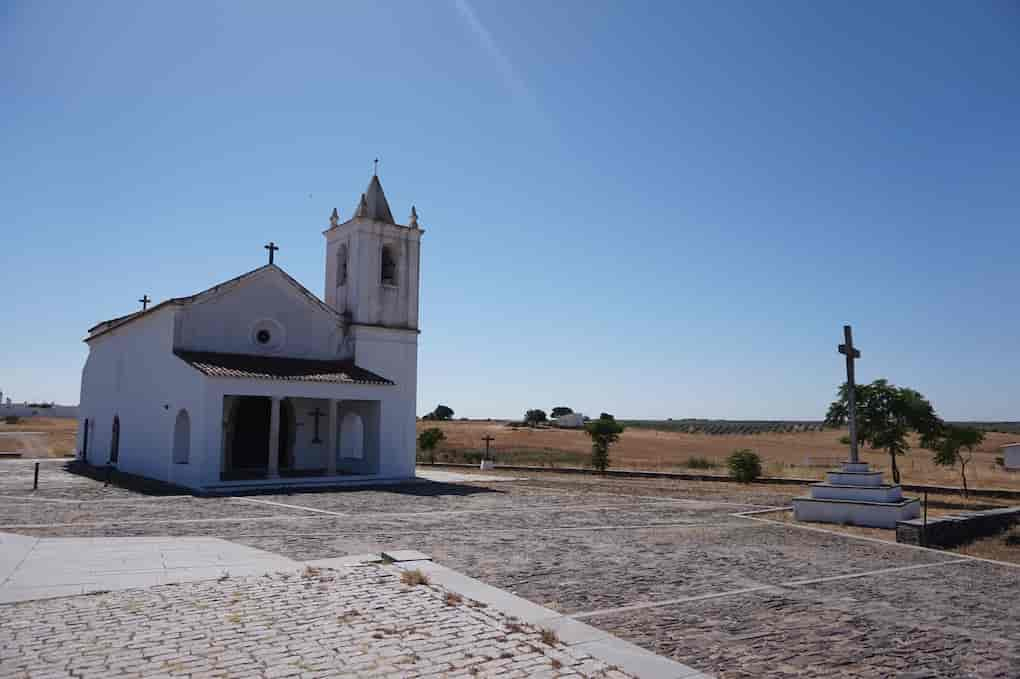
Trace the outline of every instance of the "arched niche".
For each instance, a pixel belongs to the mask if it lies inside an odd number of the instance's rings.
[[[178,413],[175,422],[173,440],[173,462],[176,464],[188,464],[190,461],[190,450],[191,434],[190,417],[186,409],[181,409]]]

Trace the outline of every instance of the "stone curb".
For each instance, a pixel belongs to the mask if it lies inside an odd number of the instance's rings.
[[[583,651],[604,662],[618,667],[623,671],[638,677],[658,679],[712,679],[711,675],[704,674],[692,668],[661,656],[565,615],[538,605],[505,591],[435,563],[423,553],[424,560],[395,560],[392,565],[402,570],[419,570],[427,575],[431,582],[534,626],[555,632],[560,641],[566,645]]]

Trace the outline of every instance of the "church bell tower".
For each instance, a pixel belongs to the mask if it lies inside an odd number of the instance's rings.
[[[356,325],[414,331],[418,331],[418,310],[420,243],[423,230],[419,228],[416,210],[412,206],[407,225],[396,224],[377,175],[373,175],[366,190],[361,196],[352,218],[342,224],[335,208],[330,218],[330,226],[324,233],[327,241],[326,258],[325,302]]]

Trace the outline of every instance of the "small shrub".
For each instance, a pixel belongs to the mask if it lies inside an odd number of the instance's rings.
[[[17,416],[10,415],[5,417],[5,423],[13,425],[19,424],[21,417]]]
[[[436,448],[446,437],[444,432],[435,426],[424,430],[418,435],[418,449],[425,459],[422,461],[427,461],[434,464],[436,461]]]
[[[555,658],[554,657],[551,661],[551,666],[553,670],[558,670],[562,668],[562,662]]]
[[[995,457],[995,466],[999,467],[1003,467],[1005,466],[1004,461],[1004,457],[1000,456],[996,456],[998,457]]]
[[[735,480],[744,483],[749,483],[761,476],[762,470],[760,457],[755,453],[748,449],[740,449],[735,451],[728,457],[727,462],[731,477]]]
[[[445,601],[446,605],[450,606],[454,606],[458,605],[463,602],[462,596],[456,593],[452,592],[447,592],[445,596]]]
[[[555,631],[548,629],[542,629],[540,634],[541,640],[545,644],[550,646],[554,646],[559,643],[558,636]]]
[[[718,464],[704,457],[690,457],[687,461],[685,466],[692,469],[709,469],[718,468]]]
[[[401,583],[412,586],[425,585],[429,585],[430,581],[427,575],[418,569],[404,571],[401,575]]]

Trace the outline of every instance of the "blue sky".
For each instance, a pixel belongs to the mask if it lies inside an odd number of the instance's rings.
[[[143,292],[156,300],[191,293],[262,264],[268,239],[282,244],[277,262],[319,295],[323,289],[323,229],[334,205],[349,216],[378,156],[382,181],[398,220],[416,203],[424,228],[418,412],[446,402],[464,417],[518,416],[527,408],[560,405],[629,417],[820,418],[844,374],[836,346],[848,321],[863,352],[858,379],[886,378],[924,392],[943,416],[955,419],[1020,419],[1020,265],[1020,10],[1015,2],[592,2],[437,2],[8,2],[0,5],[0,213],[3,223],[0,388],[15,398],[77,402],[86,327],[132,310]]]

